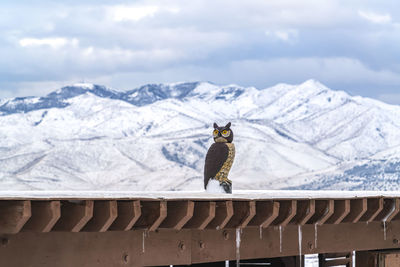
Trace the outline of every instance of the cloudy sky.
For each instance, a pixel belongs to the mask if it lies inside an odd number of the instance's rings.
[[[346,91],[351,94],[373,97],[392,103],[400,104],[400,8],[397,0],[389,1],[289,0],[199,0],[119,1],[83,0],[45,1],[0,1],[0,98],[30,95],[43,95],[62,86],[83,81],[106,85],[121,90],[131,89],[147,83],[155,83],[185,81],[209,81],[219,84],[235,84],[265,88],[281,82],[297,84],[311,78],[318,80],[333,89]]]

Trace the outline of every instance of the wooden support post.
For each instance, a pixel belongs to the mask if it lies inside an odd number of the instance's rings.
[[[83,227],[82,231],[103,232],[107,231],[110,226],[114,221],[117,217],[117,201],[113,200],[112,202],[107,200],[103,201],[97,200],[94,204],[93,216],[87,224]]]
[[[274,225],[278,225],[283,227],[287,225],[293,218],[296,214],[297,208],[297,201],[295,200],[290,200],[286,201],[280,201],[280,205],[279,214],[272,224]]]
[[[117,204],[117,211],[118,215],[110,227],[109,230],[116,230],[129,231],[134,225],[141,215],[141,205],[139,200],[135,200],[137,201],[118,201]]]
[[[61,215],[60,206],[60,201],[31,201],[31,205],[32,215],[22,229],[22,231],[48,232],[50,231],[59,219]]]
[[[350,213],[344,218],[343,222],[349,223],[354,223],[358,222],[367,211],[367,202],[368,204],[367,199],[363,198],[361,199],[354,199],[350,200]]]
[[[11,234],[18,233],[22,228],[31,216],[31,203],[29,200],[23,201],[0,201],[0,233],[9,233]]]
[[[291,222],[295,224],[302,225],[306,224],[310,218],[314,215],[315,211],[315,200],[300,200],[298,201],[297,202],[297,211],[296,215],[292,220]]]
[[[209,224],[206,228],[209,229],[223,229],[229,221],[233,215],[233,205],[232,201],[220,201],[216,202],[216,215],[215,217]]]
[[[399,213],[400,209],[400,201],[397,197],[396,199],[384,199],[384,205],[382,211],[378,214],[374,220],[375,221],[382,221],[389,222]]]
[[[267,227],[278,217],[280,204],[279,202],[271,201],[257,201],[256,204],[256,213],[252,220],[250,221],[248,225],[251,226],[256,226],[265,228]]]
[[[160,225],[159,228],[172,228],[176,230],[179,230],[192,218],[194,210],[194,202],[192,201],[168,201],[167,204],[168,215],[167,216]]]
[[[157,230],[160,225],[167,216],[167,205],[166,201],[143,201],[141,202],[142,208],[142,213],[140,217],[134,225],[138,228],[147,228],[151,231],[153,231]]]
[[[226,228],[235,228],[240,227],[242,228],[247,226],[247,225],[250,221],[255,215],[256,214],[256,210],[255,201],[234,201],[233,204],[233,215],[229,222],[226,226]]]
[[[335,200],[334,203],[334,213],[330,216],[326,222],[327,223],[338,224],[349,214],[350,210],[350,200]]]
[[[361,218],[360,221],[370,222],[374,220],[383,209],[383,198],[372,198],[367,200],[367,210]]]
[[[192,218],[184,225],[184,228],[187,228],[203,230],[214,218],[215,216],[216,207],[216,203],[213,201],[197,201],[195,202],[194,203],[194,214]]]
[[[315,213],[310,220],[309,223],[314,224],[322,225],[323,224],[331,217],[334,212],[334,200],[316,200]]]
[[[93,216],[93,200],[83,200],[85,201],[76,202],[62,201],[61,206],[61,217],[57,222],[54,227],[54,231],[64,231],[79,232]]]

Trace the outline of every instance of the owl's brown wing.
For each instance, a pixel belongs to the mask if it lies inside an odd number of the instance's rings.
[[[209,149],[207,153],[205,161],[204,174],[204,186],[206,189],[209,179],[215,177],[216,175],[222,167],[224,163],[227,159],[228,158],[229,150],[228,146],[224,143],[213,143]]]

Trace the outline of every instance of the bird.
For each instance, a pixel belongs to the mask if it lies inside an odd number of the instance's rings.
[[[232,193],[232,181],[228,179],[228,175],[233,163],[235,156],[235,147],[233,143],[233,132],[231,128],[231,122],[223,127],[219,127],[216,122],[212,125],[214,126],[213,135],[214,143],[210,147],[206,155],[204,169],[204,187],[207,192],[218,193]]]

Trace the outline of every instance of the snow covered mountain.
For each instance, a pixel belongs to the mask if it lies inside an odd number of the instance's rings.
[[[353,97],[342,91],[333,91],[316,81],[310,80],[298,85],[279,84],[267,89],[245,88],[235,85],[219,86],[204,82],[167,84],[149,84],[133,90],[121,92],[102,86],[90,84],[77,84],[65,87],[42,97],[29,97],[0,100],[0,190],[35,189],[62,190],[112,190],[197,190],[202,188],[202,176],[205,153],[212,142],[211,134],[213,121],[223,125],[231,120],[235,135],[236,157],[230,176],[234,183],[234,189],[267,189],[290,188],[313,189],[371,189],[399,190],[400,164],[400,107],[357,96]]]

